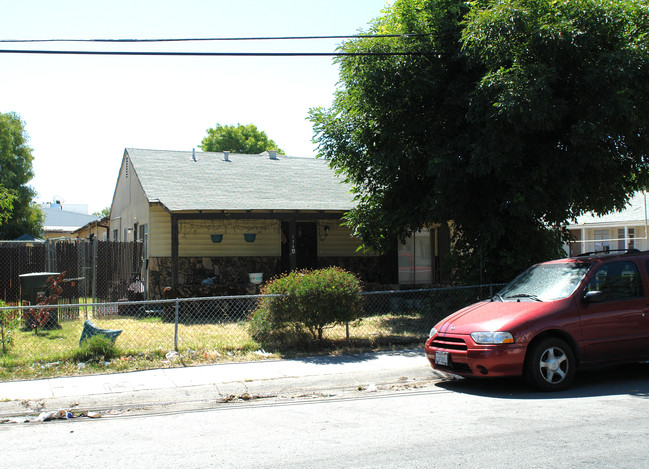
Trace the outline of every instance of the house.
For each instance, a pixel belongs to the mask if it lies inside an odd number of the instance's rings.
[[[109,215],[102,218],[94,220],[77,229],[72,232],[72,235],[77,238],[94,238],[103,241],[109,240],[110,227],[109,223],[110,219]]]
[[[387,255],[358,251],[360,242],[342,222],[343,214],[356,205],[349,187],[322,159],[288,157],[271,151],[256,155],[242,154],[134,149],[128,148],[124,153],[111,207],[109,239],[117,241],[138,241],[144,243],[145,269],[140,278],[148,298],[159,298],[168,286],[182,296],[199,296],[215,294],[234,294],[251,292],[251,274],[262,274],[264,280],[286,271],[335,265],[357,273],[366,284],[396,285],[401,277],[404,283],[415,283],[406,273],[410,268],[415,273],[417,258],[428,266],[428,280],[419,268],[419,283],[430,283],[434,279],[430,269],[440,263],[432,257],[437,250],[437,228],[419,233],[419,242],[404,246]],[[412,254],[400,270],[398,254]]]
[[[65,205],[58,201],[48,204],[41,204],[41,209],[44,215],[43,229],[45,238],[75,238],[78,236],[74,232],[85,225],[92,222],[97,221],[99,217],[87,214],[88,209],[86,205]]]
[[[631,198],[624,210],[597,217],[591,213],[585,214],[566,227],[575,240],[566,247],[569,255],[573,256],[581,253],[605,250],[623,250],[635,248],[641,250],[649,249],[647,241],[647,194],[643,192],[637,192]]]

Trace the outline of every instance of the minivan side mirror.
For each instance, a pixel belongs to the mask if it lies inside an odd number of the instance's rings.
[[[601,291],[590,291],[585,293],[583,297],[583,301],[587,303],[597,303],[603,301],[603,292]]]

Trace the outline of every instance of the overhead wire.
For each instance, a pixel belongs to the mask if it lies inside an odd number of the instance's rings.
[[[143,51],[94,51],[72,50],[40,50],[0,49],[0,54],[36,54],[59,55],[102,55],[125,56],[187,56],[192,57],[211,56],[234,57],[327,57],[350,56],[409,56],[440,55],[440,52],[425,52],[421,51],[399,52],[165,52]]]
[[[119,43],[136,43],[169,42],[234,41],[255,41],[278,40],[300,40],[323,39],[345,39],[368,38],[381,38],[414,37],[428,36],[432,33],[406,33],[402,34],[368,34],[346,35],[287,36],[271,36],[249,37],[224,37],[202,38],[155,38],[141,39],[133,38],[111,39],[106,38],[88,39],[64,39],[60,38],[46,39],[0,39],[0,43],[23,43],[46,42],[85,42],[92,43],[96,42]]]
[[[439,52],[427,51],[351,52],[211,52],[185,51],[117,51],[83,50],[30,49],[0,49],[0,54],[34,54],[57,55],[102,55],[125,56],[153,56],[224,57],[321,57],[360,56],[406,56],[439,55]],[[0,43],[6,44],[13,43],[59,43],[63,42],[78,43],[151,43],[174,42],[202,42],[225,41],[269,41],[282,40],[287,41],[325,39],[359,39],[402,38],[429,36],[430,33],[418,34],[368,34],[346,35],[312,36],[247,37],[184,38],[133,39],[135,38],[118,39],[0,39]]]

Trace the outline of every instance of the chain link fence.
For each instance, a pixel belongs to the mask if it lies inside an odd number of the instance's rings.
[[[271,350],[250,332],[250,320],[262,296],[248,295],[148,301],[125,301],[80,304],[0,307],[0,329],[2,344],[0,366],[31,366],[35,363],[74,361],[84,329],[93,326],[102,334],[118,334],[114,343],[121,357],[155,355],[162,356],[177,353],[212,361],[247,352],[275,353],[283,347],[279,344]],[[499,288],[499,284],[478,286],[362,293],[364,305],[361,317],[351,322],[330,327],[325,330],[323,340],[329,349],[370,348],[399,345],[422,346],[432,326],[445,316],[471,303],[491,297]],[[50,327],[28,328],[29,321],[37,320],[39,315],[51,315]],[[304,352],[314,351],[307,344]]]

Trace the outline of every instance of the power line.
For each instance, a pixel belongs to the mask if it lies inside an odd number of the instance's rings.
[[[94,51],[72,50],[14,50],[0,49],[0,54],[34,54],[57,55],[101,55],[124,56],[165,56],[208,57],[332,57],[347,56],[351,57],[372,56],[409,56],[442,55],[441,53],[432,51],[428,52],[421,51],[401,52],[292,52],[165,52],[143,51]]]
[[[104,38],[92,39],[0,39],[0,43],[32,43],[63,42],[102,43],[143,43],[166,42],[199,42],[203,41],[207,42],[214,41],[257,41],[280,40],[305,40],[328,39],[362,39],[385,38],[396,38],[401,37],[405,38],[414,37],[430,36],[432,33],[418,33],[416,34],[406,33],[404,34],[370,34],[348,35],[297,36],[263,37],[228,37],[206,38],[165,38],[143,39],[126,38],[122,39],[108,39]]]
[[[325,57],[354,56],[406,56],[439,55],[435,52],[400,51],[386,52],[200,52],[138,51],[103,51],[59,50],[5,49],[0,50],[0,54],[35,54],[58,55],[103,55],[126,56],[192,56],[199,57],[203,56],[240,57]],[[206,38],[175,38],[135,39],[131,38],[119,39],[0,39],[0,43],[60,43],[64,42],[79,43],[151,43],[174,42],[227,41],[261,41],[284,40],[288,41],[322,39],[368,39],[391,38],[406,38],[428,36],[432,33],[414,34],[368,34],[346,35],[296,36],[262,37],[228,37]]]
[[[360,56],[407,56],[440,55],[435,52],[400,51],[388,52],[205,52],[133,51],[93,51],[71,50],[0,49],[0,54],[34,54],[57,55],[103,55],[126,56],[178,56],[199,57],[203,56],[240,57],[321,57]],[[405,38],[430,36],[431,33],[407,34],[368,34],[346,35],[296,36],[262,37],[227,37],[205,38],[172,38],[136,39],[132,38],[118,39],[108,39],[104,38],[92,39],[0,39],[0,43],[61,43],[65,42],[78,43],[152,43],[175,42],[228,41],[263,41],[284,40],[289,41],[323,39],[368,39],[391,38]]]

